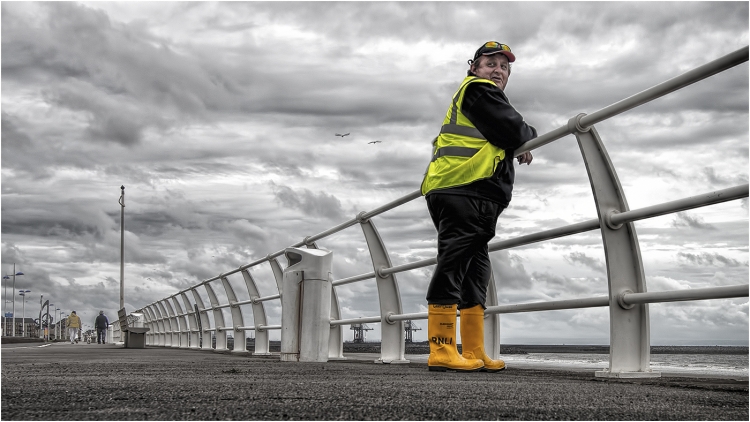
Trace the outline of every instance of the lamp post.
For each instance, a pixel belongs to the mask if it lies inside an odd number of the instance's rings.
[[[121,196],[118,201],[121,206],[121,235],[120,244],[121,252],[120,256],[121,260],[120,267],[120,309],[124,309],[124,224],[125,192],[125,188],[123,184],[121,187]]]
[[[19,290],[19,295],[24,297],[23,298],[23,302],[22,323],[22,337],[26,336],[25,315],[25,306],[26,300],[25,298],[26,294],[32,292],[29,290]]]
[[[13,294],[13,308],[12,313],[13,311],[12,320],[12,332],[11,336],[15,338],[15,294]],[[24,273],[15,271],[15,264],[14,262],[13,269],[13,275],[12,273],[13,281],[13,285],[12,292],[15,292],[15,280],[16,276],[23,275],[24,275]]]
[[[56,329],[57,327],[56,334],[56,339],[62,339],[62,309],[56,307],[55,316],[57,320]]]
[[[7,311],[7,301],[8,303],[7,294],[7,285],[10,278],[8,275],[4,275],[6,276],[3,276],[3,280],[7,280],[4,282],[5,286],[3,298],[4,299],[3,304],[3,314],[4,318]]]
[[[49,342],[49,330],[54,328],[54,318],[47,318],[48,326],[48,332],[47,339]],[[54,304],[50,304],[48,305],[47,314],[49,317],[50,313],[49,315],[50,308],[48,307],[53,307],[56,305]],[[52,322],[52,327],[50,327],[50,325]],[[56,334],[55,337],[56,339]]]
[[[7,274],[3,278],[5,286],[3,298],[3,321],[4,321],[2,329],[2,334],[3,336],[7,335],[7,321],[8,323],[7,305],[8,301],[7,296],[7,285],[10,278]]]
[[[57,334],[57,330],[56,326],[57,322],[57,309],[56,305],[53,304],[54,308],[54,310],[52,313],[52,325],[51,329],[53,330],[54,336],[55,341],[59,338]]]
[[[43,304],[43,295],[40,295],[40,303],[39,320],[38,318],[39,324],[39,328],[38,333],[39,337],[43,339],[45,338],[44,333],[43,322],[42,318],[43,318],[42,312],[44,307]]]

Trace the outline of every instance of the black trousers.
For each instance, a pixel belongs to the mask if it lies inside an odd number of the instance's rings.
[[[438,232],[438,245],[437,264],[427,291],[426,299],[429,304],[457,304],[460,310],[478,305],[485,307],[487,289],[492,272],[487,243],[495,236],[495,230],[498,218],[505,207],[497,203],[472,197],[452,194],[435,193],[426,197],[429,213]]]
[[[106,328],[96,328],[97,336],[97,343],[106,343]]]

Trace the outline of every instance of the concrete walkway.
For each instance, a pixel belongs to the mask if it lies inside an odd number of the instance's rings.
[[[258,357],[243,354],[157,347],[126,349],[119,345],[41,343],[5,344],[1,348],[2,396],[2,420],[401,420],[748,420],[748,382],[735,380],[661,377],[657,379],[623,380],[594,378],[594,373],[511,368],[499,373],[429,373],[424,363],[382,365],[373,363],[370,356],[347,355],[348,360],[323,363],[298,363],[280,362],[278,356]]]

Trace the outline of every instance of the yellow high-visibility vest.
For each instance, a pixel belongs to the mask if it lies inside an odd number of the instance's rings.
[[[505,150],[490,143],[461,111],[465,91],[470,83],[487,83],[495,85],[493,81],[473,76],[467,76],[464,80],[454,96],[446,114],[440,133],[433,142],[433,154],[421,186],[421,194],[425,195],[434,190],[466,185],[475,181],[492,177],[498,165],[505,157]]]

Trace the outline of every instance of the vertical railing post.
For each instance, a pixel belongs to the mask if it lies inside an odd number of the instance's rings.
[[[282,295],[283,286],[282,288],[283,282],[283,270],[277,258],[273,258],[268,260],[270,266],[277,286],[278,293]]]
[[[500,320],[499,314],[484,314],[484,339],[485,353],[492,359],[500,359]],[[498,305],[496,285],[494,275],[495,274],[491,273],[487,292],[487,296],[485,304],[486,307],[494,306]]]
[[[196,349],[199,348],[199,334],[198,330],[197,317],[194,312],[193,307],[188,298],[185,292],[180,293],[187,316],[189,322],[188,347],[192,349]]]
[[[180,304],[177,296],[173,296],[172,299],[173,303],[180,329],[179,334],[179,348],[189,348],[188,335],[188,328],[187,319],[184,313]]]
[[[344,360],[343,351],[343,327],[340,325],[335,325],[330,328],[329,349],[329,360]],[[331,293],[331,303],[330,320],[336,320],[341,319],[340,307],[336,292],[335,286],[332,286]]]
[[[210,328],[210,322],[207,314],[206,313],[204,302],[197,291],[198,286],[194,286],[191,290],[194,299],[198,309],[198,317],[200,320],[200,324],[201,330],[200,334],[201,338],[200,348],[204,350],[212,349],[212,344],[208,329]]]
[[[216,340],[216,344],[215,351],[222,351],[227,350],[227,336],[226,329],[227,329],[224,318],[223,311],[219,308],[216,307],[220,305],[216,295],[210,283],[205,283],[205,287],[207,291],[213,312],[214,317],[215,329],[214,333]],[[204,345],[205,343],[205,337],[204,339]],[[211,342],[209,339],[209,345]]]
[[[246,330],[240,330],[237,328],[244,326],[244,320],[240,306],[236,304],[238,301],[235,293],[231,285],[226,277],[222,276],[221,281],[226,293],[230,306],[230,313],[232,320],[233,334],[234,342],[232,352],[246,352]]]
[[[146,318],[146,326],[150,329],[146,334],[146,346],[156,346],[156,336],[158,333],[158,324],[156,320],[156,315],[154,315],[154,311],[150,304],[143,309],[146,314],[149,318]]]
[[[147,309],[145,307],[134,312],[143,314],[143,326],[147,328],[150,328],[151,322],[151,316]],[[144,343],[145,345],[149,345],[150,341],[150,339],[147,331],[145,334],[144,332]]]
[[[164,316],[158,306],[155,302],[151,304],[151,309],[153,309],[156,316],[156,321],[159,328],[159,334],[156,339],[156,344],[159,346],[163,346],[167,343],[166,338],[167,334],[167,328],[164,322]]]
[[[380,271],[392,266],[384,244],[376,228],[371,220],[362,219],[363,212],[359,214],[358,219],[368,246],[376,277],[381,317],[381,357],[375,362],[380,363],[409,363],[404,357],[405,351],[403,321],[389,321],[388,316],[402,313],[401,299],[395,275],[391,274],[385,275]]]
[[[269,334],[267,330],[263,330],[262,327],[267,325],[266,314],[263,302],[256,301],[261,297],[256,284],[252,276],[247,269],[243,269],[241,272],[249,294],[252,301],[253,323],[255,327],[255,344],[252,355],[270,355],[269,342]]]
[[[173,333],[175,329],[172,319],[164,306],[164,301],[167,299],[163,299],[155,303],[156,304],[162,316],[162,320],[165,322],[164,343],[164,347],[172,347],[173,343]]]
[[[178,348],[180,347],[180,334],[183,327],[180,324],[180,322],[169,300],[171,298],[166,298],[163,302],[169,316],[170,324],[172,328],[171,337],[171,347]]]
[[[610,222],[611,214],[630,210],[614,167],[595,127],[583,128],[579,125],[583,113],[569,120],[568,127],[576,136],[586,167],[596,205],[604,247],[608,273],[610,324],[610,369],[596,372],[597,377],[649,377],[660,376],[659,372],[652,372],[650,368],[650,340],[648,304],[623,307],[618,299],[625,292],[646,292],[646,285],[638,240],[633,222],[615,226]]]

